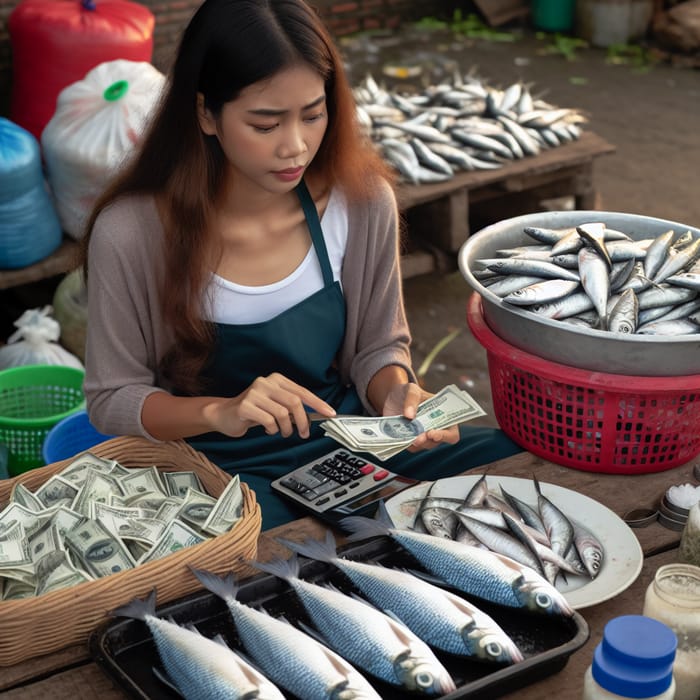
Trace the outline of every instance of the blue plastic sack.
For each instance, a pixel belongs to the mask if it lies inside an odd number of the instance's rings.
[[[8,119],[0,117],[0,269],[14,269],[33,264],[47,257],[60,246],[63,236],[62,228],[47,188],[42,169],[39,143],[33,135]]]

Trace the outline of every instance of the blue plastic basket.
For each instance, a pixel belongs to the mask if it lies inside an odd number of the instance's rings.
[[[93,427],[85,410],[80,410],[57,423],[47,434],[42,447],[42,452],[45,463],[48,464],[70,458],[93,447],[98,444],[115,436],[102,434]]]

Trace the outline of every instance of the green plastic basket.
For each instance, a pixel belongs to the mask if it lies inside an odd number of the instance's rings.
[[[58,365],[26,365],[0,371],[0,443],[5,444],[9,450],[8,466],[9,474],[13,476],[43,465],[42,447],[47,434],[54,425],[67,416],[83,408],[85,404],[83,389],[84,370]]]

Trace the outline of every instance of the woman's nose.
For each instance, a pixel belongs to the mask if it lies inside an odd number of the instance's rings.
[[[283,132],[283,138],[278,147],[278,155],[283,158],[292,158],[304,153],[307,149],[306,142],[301,128],[297,126],[291,126]]]

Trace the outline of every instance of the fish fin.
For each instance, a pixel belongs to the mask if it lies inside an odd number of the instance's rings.
[[[431,583],[440,587],[444,587],[447,585],[445,581],[434,575],[426,572],[414,569],[404,569],[409,573],[429,583]]]
[[[179,690],[175,683],[170,678],[164,670],[156,666],[152,666],[152,671],[157,680],[164,685],[174,692],[179,697],[183,698],[185,697]]]
[[[289,559],[277,558],[267,562],[262,562],[250,560],[248,563],[252,566],[262,571],[282,579],[287,580],[293,579],[298,577],[300,569],[298,555],[294,552]]]
[[[147,616],[155,616],[157,590],[154,586],[145,599],[134,598],[130,602],[116,608],[110,614],[113,616],[120,616],[134,619],[145,620]]]
[[[346,538],[350,541],[355,541],[378,536],[385,536],[390,534],[390,530],[394,528],[394,524],[389,515],[383,500],[380,500],[374,518],[370,518],[362,516],[348,516],[341,519],[339,525],[352,534]]]
[[[325,540],[316,540],[309,538],[302,543],[300,543],[280,537],[275,538],[275,540],[292,551],[308,558],[326,562],[330,562],[337,557],[337,546],[335,538],[331,530],[326,530]]]
[[[298,621],[297,623],[300,629],[315,640],[325,646],[327,646],[329,642],[320,632],[310,625],[302,621]]]
[[[226,577],[221,577],[211,572],[189,566],[190,570],[205,588],[216,595],[225,600],[231,598],[235,599],[239,588],[232,573],[229,573]]]

